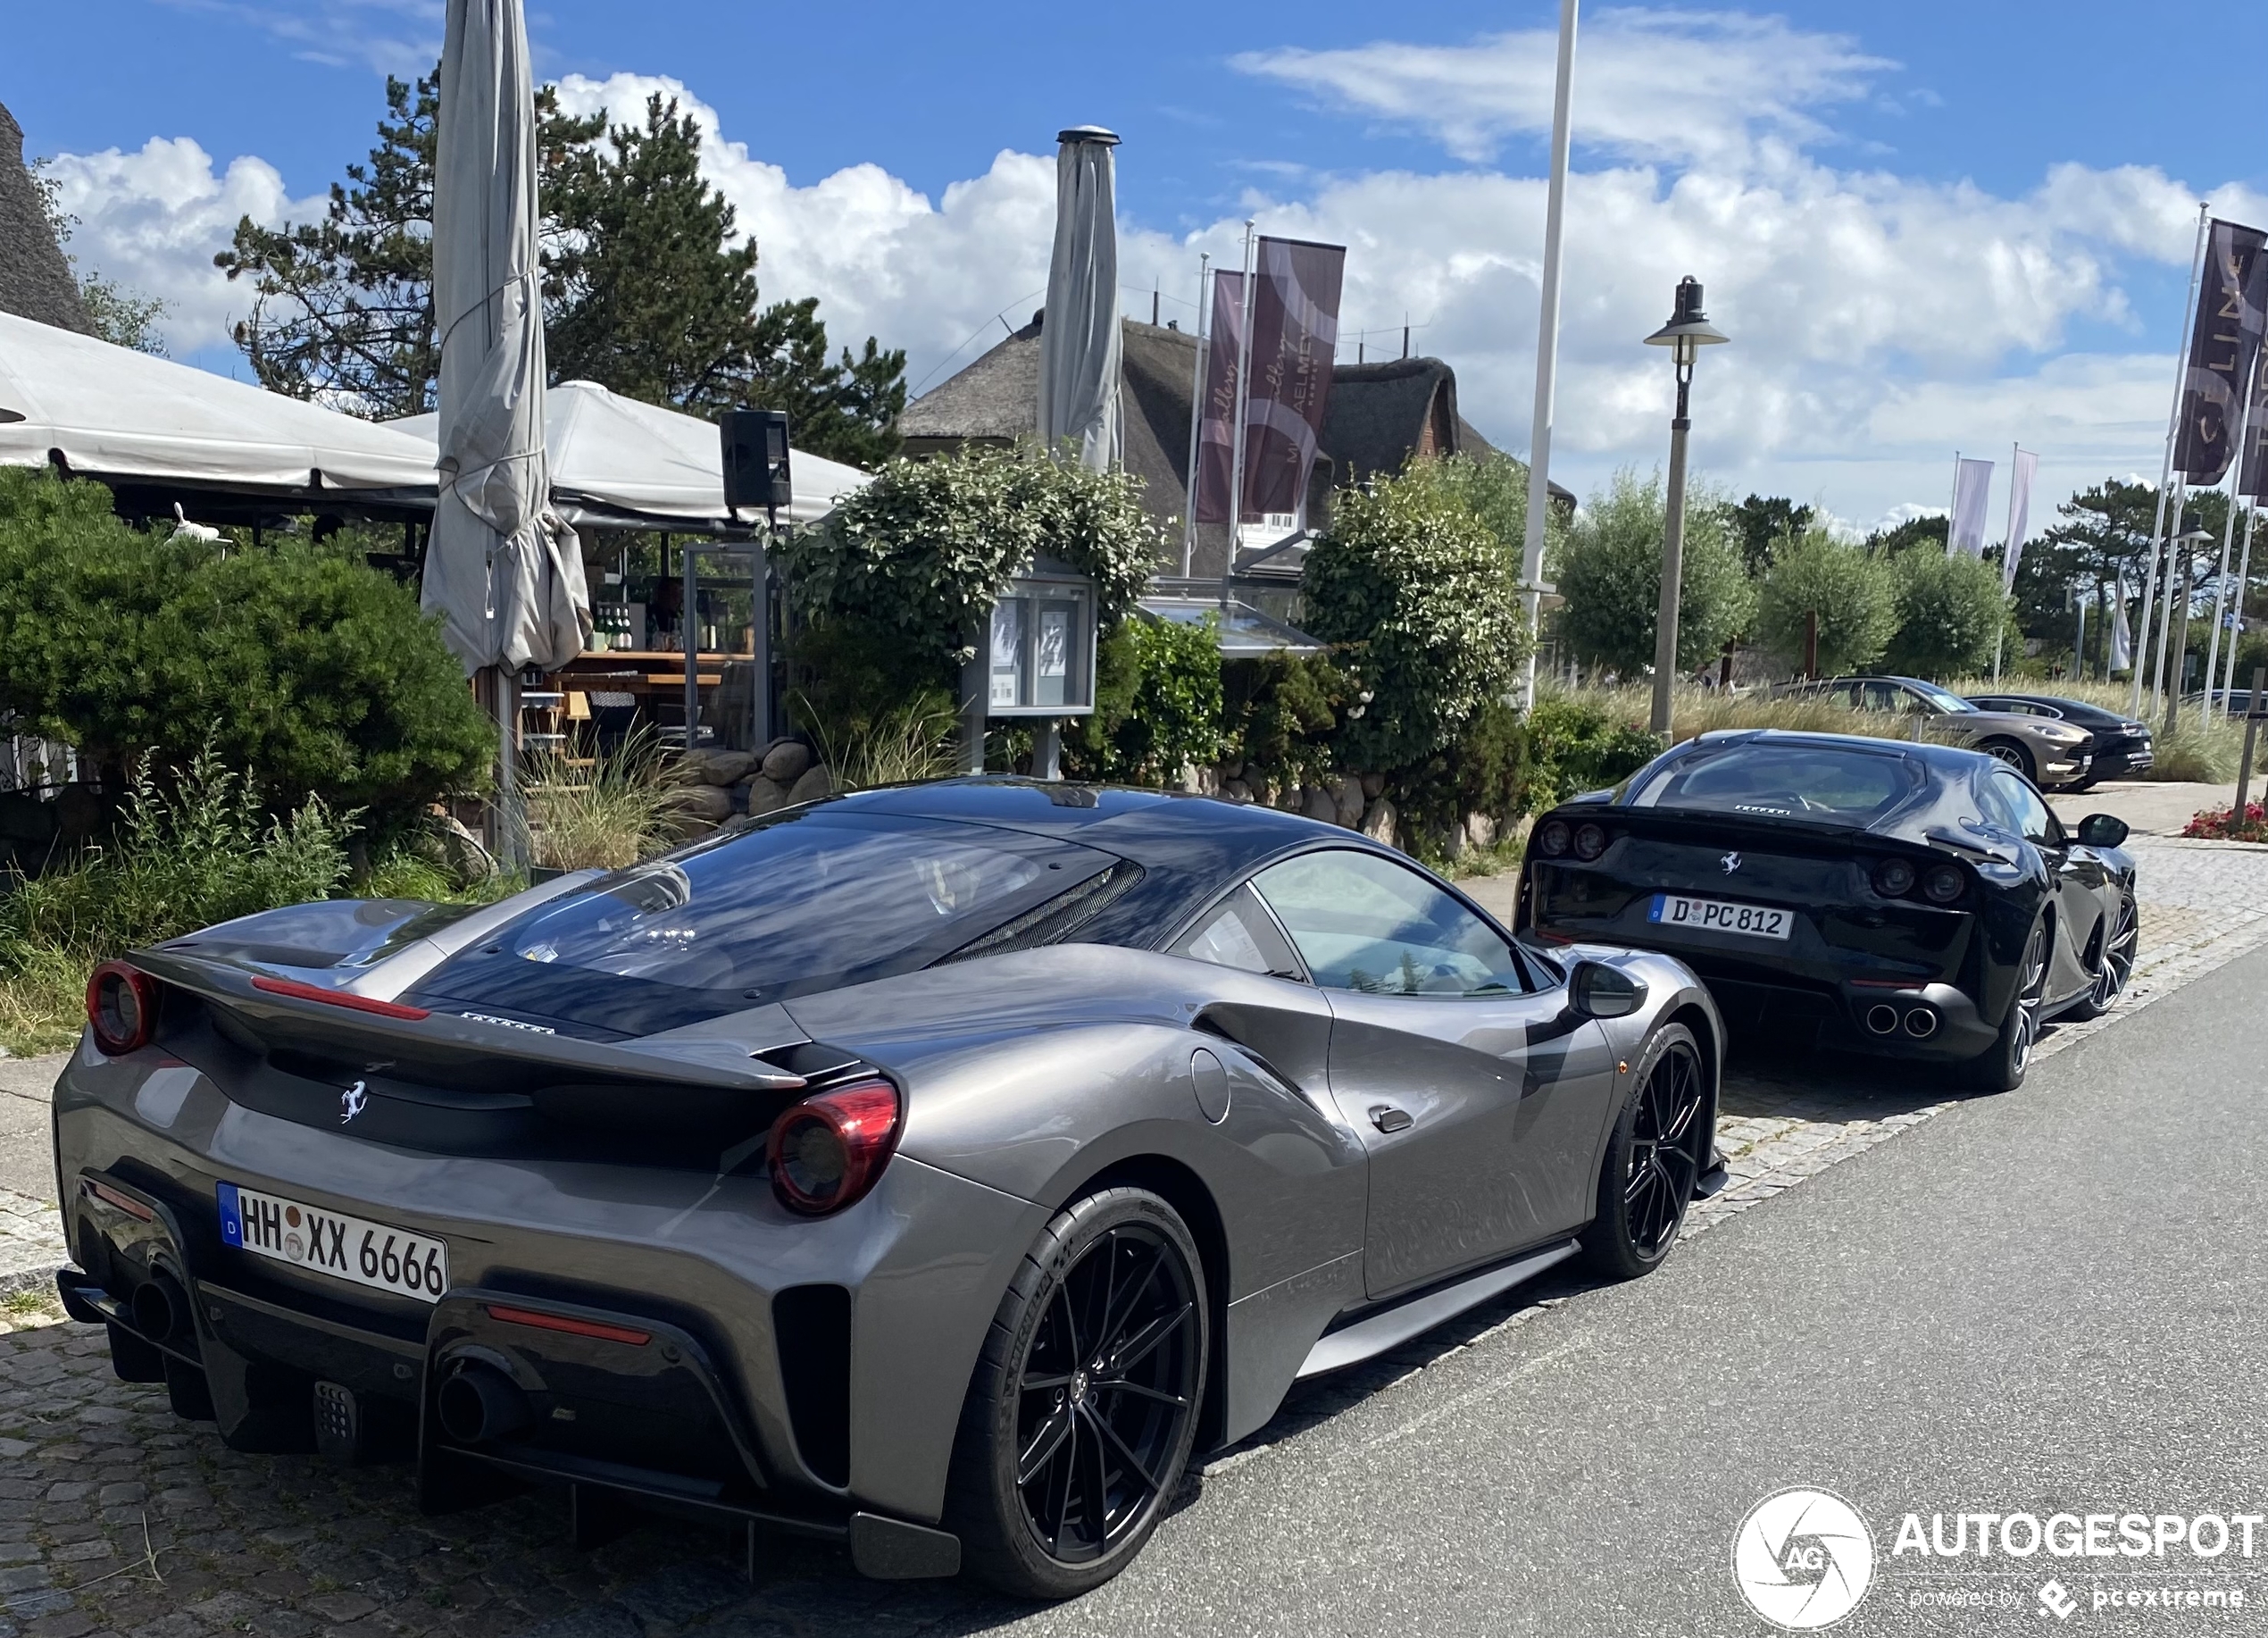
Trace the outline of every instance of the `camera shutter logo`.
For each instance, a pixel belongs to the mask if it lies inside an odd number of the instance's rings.
[[[1734,1578],[1748,1605],[1767,1621],[1789,1631],[1826,1628],[1844,1617],[1862,1600],[1872,1582],[1875,1546],[1864,1521],[1848,1502],[1829,1492],[1791,1487],[1766,1498],[1751,1509],[1736,1534],[1732,1559]]]

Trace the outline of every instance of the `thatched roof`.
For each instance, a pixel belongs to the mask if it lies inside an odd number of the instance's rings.
[[[7,109],[0,104],[0,311],[89,335],[93,330],[68,263],[49,225],[34,183],[22,160],[22,130]]]
[[[1413,454],[1491,454],[1493,447],[1457,412],[1455,372],[1439,359],[1415,358],[1335,367],[1309,513],[1320,524],[1330,489],[1377,473],[1398,472]],[[1160,520],[1180,518],[1187,506],[1188,438],[1195,392],[1196,338],[1190,332],[1123,320],[1124,465],[1145,481],[1146,506]],[[967,442],[1007,443],[1036,433],[1042,313],[905,409],[896,424],[908,455],[941,453]],[[1199,573],[1217,572],[1226,527],[1209,526],[1199,531]],[[1574,496],[1553,484],[1554,497],[1572,507]]]

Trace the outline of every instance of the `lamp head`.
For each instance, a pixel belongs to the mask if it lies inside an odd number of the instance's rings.
[[[1688,362],[1697,347],[1727,342],[1730,338],[1711,323],[1703,310],[1703,286],[1688,274],[1676,287],[1674,309],[1669,322],[1645,339],[1647,345],[1676,347],[1680,362]]]

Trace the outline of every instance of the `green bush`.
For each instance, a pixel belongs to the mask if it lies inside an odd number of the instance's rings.
[[[1662,751],[1662,741],[1642,727],[1617,719],[1594,702],[1556,695],[1539,697],[1528,721],[1530,769],[1526,811],[1541,811],[1573,795],[1617,784]]]
[[[1140,507],[1140,480],[1124,472],[1093,472],[1028,447],[1013,450],[978,447],[926,460],[896,459],[844,502],[824,524],[793,537],[778,554],[797,611],[814,624],[859,631],[892,656],[892,667],[952,689],[980,624],[1005,581],[1041,555],[1095,579],[1100,628],[1107,631],[1132,607],[1165,547],[1164,537]]]
[[[1818,616],[1817,664],[1822,676],[1864,669],[1880,657],[1897,627],[1887,564],[1860,547],[1839,541],[1815,526],[1777,547],[1759,599],[1755,629],[1764,647],[1791,672],[1803,664],[1807,614]]]
[[[1306,627],[1336,648],[1335,657],[1361,692],[1345,712],[1339,733],[1342,765],[1382,773],[1417,765],[1450,749],[1481,707],[1511,694],[1529,644],[1524,617],[1516,596],[1517,560],[1463,501],[1420,474],[1379,481],[1369,493],[1348,491],[1338,497],[1330,531],[1313,547],[1305,568]]]
[[[1559,615],[1559,632],[1583,663],[1610,667],[1627,679],[1647,673],[1654,664],[1667,506],[1658,474],[1643,484],[1626,468],[1616,473],[1606,493],[1595,494],[1553,559],[1551,575],[1566,605]],[[1746,630],[1755,611],[1755,593],[1725,503],[1705,489],[1689,492],[1681,560],[1677,659],[1679,672],[1689,672]]]
[[[159,941],[254,912],[330,897],[347,879],[349,815],[338,815],[313,797],[288,817],[270,817],[256,790],[207,748],[194,753],[173,783],[162,783],[146,762],[135,768],[127,790],[120,831],[111,845],[89,848],[71,864],[34,879],[17,881],[0,901],[0,967],[15,974],[35,970],[46,951],[78,957],[82,968]]]
[[[163,767],[183,767],[203,748],[245,772],[258,798],[280,814],[318,797],[337,810],[364,809],[383,828],[448,791],[471,789],[484,779],[494,752],[494,730],[473,701],[463,671],[406,589],[363,564],[299,540],[260,550],[179,540],[128,527],[113,514],[107,488],[35,470],[0,469],[0,704],[29,731],[71,743],[99,765],[119,772],[146,753]]]
[[[1184,765],[1212,763],[1220,754],[1222,741],[1223,669],[1213,622],[1194,625],[1136,617],[1124,620],[1105,639],[1098,659],[1096,709],[1065,742],[1068,769],[1077,777],[1151,785],[1178,785]]]
[[[1896,629],[1882,659],[1886,668],[1903,674],[1938,678],[1984,670],[1991,664],[1996,635],[2002,628],[2008,611],[1997,566],[1975,558],[1917,548],[1896,556],[1889,568]]]
[[[1279,651],[1223,664],[1223,756],[1305,782],[1322,777],[1336,766],[1335,737],[1340,713],[1354,689],[1347,677],[1324,655],[1300,656]]]

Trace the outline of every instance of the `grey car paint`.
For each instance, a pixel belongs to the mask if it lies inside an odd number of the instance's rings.
[[[838,1495],[912,1521],[938,1519],[957,1416],[985,1331],[1018,1263],[1054,1210],[1107,1174],[1167,1169],[1188,1180],[1218,1220],[1222,1440],[1263,1425],[1324,1332],[1381,1295],[1569,1235],[1589,1217],[1602,1148],[1641,1043],[1674,1015],[1695,1022],[1714,1088],[1721,1028],[1705,990],[1673,959],[1630,951],[1576,951],[1624,968],[1646,987],[1638,1011],[1607,1024],[1573,1020],[1563,979],[1538,995],[1473,1003],[1469,1023],[1447,1028],[1423,999],[1405,1007],[1140,949],[1072,944],[948,965],[737,1014],[637,1044],[664,1069],[809,1038],[854,1051],[891,1074],[905,1098],[901,1145],[872,1194],[832,1218],[791,1216],[738,1153],[720,1156],[713,1174],[593,1163],[417,1153],[256,1112],[147,1052],[113,1062],[85,1043],[60,1078],[54,1108],[58,1169],[66,1203],[80,1173],[130,1167],[171,1180],[177,1199],[211,1202],[218,1182],[233,1182],[446,1240],[454,1285],[531,1277],[595,1293],[645,1294],[712,1316],[769,1483]],[[827,1484],[796,1452],[769,1319],[772,1294],[812,1282],[841,1283],[853,1292],[850,1475],[846,1490]],[[324,950],[366,997],[402,993],[392,963],[429,964],[403,913],[371,918],[369,960]],[[1396,1083],[1413,1124],[1391,1144],[1366,1116],[1397,1054],[1422,1041],[1429,1059]],[[226,960],[229,941],[307,949],[287,910],[199,936],[208,958]],[[425,1312],[414,1300],[357,1290],[355,1301],[407,1325]],[[321,1275],[263,1267],[314,1300],[338,1295]],[[1420,1197],[1426,1166],[1444,1183],[1430,1207]],[[144,1099],[153,1075],[170,1075],[164,1099]]]

